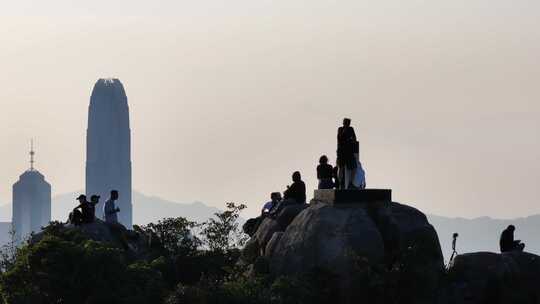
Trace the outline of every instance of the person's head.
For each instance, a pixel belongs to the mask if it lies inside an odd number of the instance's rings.
[[[322,155],[319,160],[319,163],[322,164],[326,164],[328,163],[328,159],[326,155]]]
[[[349,127],[351,123],[351,119],[347,118],[344,118],[343,121],[343,126]]]
[[[80,202],[81,203],[87,202],[86,201],[86,196],[82,194],[78,196],[76,200]]]
[[[507,229],[510,231],[513,231],[511,232],[515,231],[515,226],[513,225],[509,225]]]
[[[274,203],[275,202],[281,201],[282,197],[281,199],[281,193],[279,192],[275,192],[271,193],[271,199]]]
[[[292,175],[292,180],[295,182],[301,181],[301,175],[299,171],[295,171]]]
[[[116,190],[111,190],[110,195],[111,199],[113,200],[117,200],[119,196],[118,191]]]
[[[90,201],[94,203],[98,203],[100,198],[100,196],[98,195],[92,195],[90,199]]]

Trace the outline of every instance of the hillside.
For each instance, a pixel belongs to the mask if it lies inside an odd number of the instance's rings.
[[[527,245],[526,250],[533,253],[540,253],[540,237],[537,232],[540,231],[540,215],[535,215],[523,218],[511,219],[495,219],[488,217],[483,217],[471,219],[446,217],[433,215],[428,215],[429,220],[438,233],[444,256],[448,259],[451,253],[452,233],[459,232],[457,247],[459,253],[482,251],[489,251],[498,252],[498,239],[501,231],[510,224],[517,226],[516,237],[524,241]],[[211,217],[213,213],[218,212],[218,208],[210,207],[200,202],[188,203],[179,203],[167,200],[154,196],[148,196],[136,191],[133,194],[134,216],[134,224],[145,224],[156,221],[165,217],[174,217],[181,216],[196,221],[201,222]],[[53,197],[52,217],[57,220],[65,221],[69,212],[74,206],[77,193],[73,192]],[[0,210],[0,222],[6,222],[11,221],[11,205],[1,205]],[[9,229],[9,223],[0,226],[0,241],[8,238],[3,236]]]

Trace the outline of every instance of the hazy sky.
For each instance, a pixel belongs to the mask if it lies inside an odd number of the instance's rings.
[[[367,172],[368,187],[392,187],[395,200],[413,205],[430,214],[471,217],[483,215],[505,218],[540,213],[540,159],[540,2],[536,0],[427,0],[393,1],[331,0],[107,1],[38,0],[32,1],[0,1],[0,139],[2,143],[0,166],[0,203],[11,202],[11,185],[27,167],[29,138],[35,138],[37,149],[37,168],[46,175],[55,195],[84,188],[85,135],[90,91],[99,77],[118,77],[126,87],[131,111],[133,176],[134,189],[180,202],[202,201],[221,208],[226,201],[246,202],[250,207],[248,216],[256,213],[271,191],[284,190],[294,169],[303,172],[311,195],[316,183],[314,167],[322,152],[335,161],[335,131],[344,115],[351,117],[361,143],[361,158]]]

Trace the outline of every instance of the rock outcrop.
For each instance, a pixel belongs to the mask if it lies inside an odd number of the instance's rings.
[[[426,281],[436,287],[444,266],[444,262],[437,234],[423,213],[412,207],[396,203],[387,203],[369,207],[360,203],[333,205],[313,199],[307,207],[298,208],[292,220],[280,221],[280,217],[263,219],[260,225],[248,243],[244,252],[244,262],[250,264],[262,256],[267,260],[270,272],[273,276],[292,275],[309,272],[315,269],[327,269],[336,275],[342,286],[348,286],[354,271],[352,266],[359,258],[366,260],[371,264],[389,268],[396,264],[415,263],[411,267]],[[294,212],[290,209],[289,220]],[[411,256],[418,257],[415,261]]]
[[[536,304],[540,303],[540,256],[524,252],[510,252],[501,254],[489,252],[478,252],[459,255],[455,258],[449,270],[450,283],[444,296],[443,303],[469,304],[476,303],[511,303]]]
[[[111,244],[127,251],[128,256],[138,259],[146,259],[152,256],[152,250],[150,247],[151,243],[147,235],[132,230],[126,229],[122,224],[108,224],[101,220],[97,219],[91,223],[85,223],[78,226],[71,224],[56,223],[54,227],[50,226],[46,229],[52,229],[57,230],[58,233],[73,233],[79,234],[83,237],[92,240]],[[29,243],[37,243],[42,239],[45,233],[41,232],[32,236]]]

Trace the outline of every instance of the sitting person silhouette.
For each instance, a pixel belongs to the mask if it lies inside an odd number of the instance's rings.
[[[88,203],[85,195],[82,194],[78,196],[76,200],[79,201],[79,205],[75,207],[71,213],[69,215],[69,222],[72,224],[77,225],[77,226],[82,224],[84,220],[84,215],[87,213],[86,210],[88,207]]]
[[[85,218],[85,222],[92,223],[90,222],[94,222],[95,218],[95,208],[96,206],[99,202],[100,196],[98,195],[92,195],[90,199],[90,202],[88,202],[88,210],[87,215]]]
[[[523,251],[525,247],[525,245],[523,242],[522,244],[520,240],[514,240],[514,236],[515,226],[511,225],[510,225],[501,233],[500,240],[500,251],[502,252],[519,251]]]
[[[117,214],[121,210],[117,207],[115,207],[115,201],[119,198],[118,191],[114,190],[111,190],[110,194],[110,198],[105,202],[104,207],[104,214],[105,222],[108,223],[118,223],[118,219]]]
[[[272,217],[277,216],[280,212],[284,208],[291,205],[304,204],[306,203],[306,190],[305,183],[301,179],[301,175],[299,171],[295,171],[292,176],[293,183],[284,191],[283,200],[278,203],[271,211],[268,215]]]
[[[287,186],[287,188],[284,192],[284,200],[292,200],[299,204],[303,204],[306,203],[306,190],[305,183],[301,180],[301,176],[300,172],[296,171],[295,171],[292,176],[293,183],[289,186]]]
[[[271,201],[265,203],[261,211],[261,215],[265,215],[272,211],[272,209],[276,207],[282,199],[281,194],[280,192],[274,192],[272,193],[271,194]]]
[[[328,159],[326,155],[322,155],[319,160],[319,164],[317,167],[317,177],[319,181],[318,185],[318,189],[333,189],[334,187],[333,174],[333,169],[334,169],[332,165],[328,164]]]

